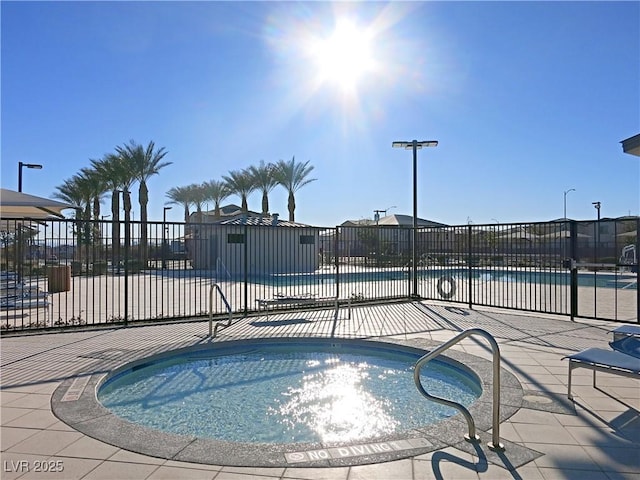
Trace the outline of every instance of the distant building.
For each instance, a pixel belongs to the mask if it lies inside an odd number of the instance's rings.
[[[333,252],[337,249],[338,256],[358,256],[389,255],[401,256],[409,254],[411,250],[413,217],[408,215],[394,214],[374,220],[369,219],[351,220],[344,221],[338,228],[340,234],[336,244],[335,237],[335,230],[326,230],[321,234],[322,251],[333,256]],[[418,244],[429,242],[441,245],[445,242],[454,243],[453,234],[439,228],[448,226],[447,225],[429,220],[418,218],[416,222],[418,226]]]
[[[234,278],[243,277],[246,272],[248,276],[309,272],[316,270],[319,265],[319,228],[295,222],[280,220],[277,214],[267,216],[254,212],[241,213],[237,208],[223,208],[221,217],[215,217],[212,212],[203,212],[203,223],[187,227],[191,230],[185,237],[185,247],[194,269],[214,270],[218,278]]]

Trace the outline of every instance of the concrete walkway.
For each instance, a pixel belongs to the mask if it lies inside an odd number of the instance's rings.
[[[51,411],[52,393],[63,383],[78,375],[105,373],[122,364],[147,355],[201,343],[209,328],[206,321],[25,336],[4,336],[1,341],[1,466],[3,479],[160,479],[271,480],[322,479],[333,480],[410,479],[637,479],[640,474],[640,381],[607,374],[598,374],[598,388],[593,388],[591,372],[580,368],[574,372],[575,405],[566,401],[567,365],[562,356],[589,347],[607,348],[611,329],[618,325],[602,322],[478,310],[471,310],[422,302],[355,307],[349,320],[343,310],[336,321],[329,309],[236,319],[231,327],[221,331],[216,341],[275,336],[356,338],[411,341],[424,340],[443,342],[466,328],[481,327],[497,338],[502,354],[502,366],[519,380],[524,393],[520,410],[501,424],[501,435],[508,449],[497,456],[486,447],[487,437],[479,447],[462,441],[424,454],[383,463],[321,468],[290,466],[273,468],[237,467],[188,463],[143,455],[87,437],[56,418]],[[466,339],[455,349],[490,360],[491,353],[483,339]],[[525,449],[536,454],[524,465],[514,459],[518,451]],[[466,432],[461,423],[460,438]]]

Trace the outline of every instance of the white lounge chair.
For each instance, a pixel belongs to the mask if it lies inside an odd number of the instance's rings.
[[[609,350],[598,348],[590,348],[572,355],[562,357],[569,359],[568,389],[568,398],[573,399],[571,391],[572,383],[572,373],[574,369],[579,368],[591,369],[593,372],[593,387],[596,388],[596,372],[599,371],[636,378],[640,378],[640,336],[636,336],[632,334],[628,334],[622,338],[609,343],[613,350]],[[614,339],[617,338],[614,331]]]

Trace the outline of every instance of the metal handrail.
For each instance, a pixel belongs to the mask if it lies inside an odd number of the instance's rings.
[[[210,285],[209,298],[209,337],[215,338],[218,328],[220,324],[219,321],[216,324],[214,329],[213,324],[213,293],[215,289],[219,292],[220,296],[226,307],[227,311],[229,315],[228,319],[228,323],[223,326],[227,327],[231,325],[232,319],[232,309],[229,303],[221,289],[219,285],[215,283]]]
[[[420,358],[416,363],[414,369],[414,381],[421,394],[427,398],[436,402],[459,410],[463,415],[467,421],[469,433],[464,437],[469,441],[479,441],[479,437],[476,433],[475,423],[468,409],[463,405],[453,401],[431,395],[423,388],[420,378],[420,370],[425,364],[453,345],[459,342],[465,338],[475,334],[485,337],[491,345],[493,356],[493,397],[492,440],[487,446],[492,450],[504,450],[504,445],[500,443],[499,427],[500,409],[500,354],[499,347],[493,336],[484,330],[477,328],[473,328],[464,331],[452,339],[444,343],[434,350]]]

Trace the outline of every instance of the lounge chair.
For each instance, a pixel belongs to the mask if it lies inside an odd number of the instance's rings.
[[[572,373],[575,368],[584,368],[593,370],[593,387],[596,388],[596,372],[599,371],[636,378],[640,378],[640,336],[629,334],[618,340],[615,340],[616,336],[614,330],[614,341],[610,342],[611,350],[596,348],[592,348],[564,357],[569,359],[568,390],[568,398],[573,399],[571,392],[572,382]]]
[[[277,293],[270,299],[257,299],[258,311],[263,311],[268,315],[270,311],[281,307],[304,306],[317,306],[330,305],[334,306],[336,316],[337,317],[341,300],[337,297],[318,297],[314,294],[309,294],[287,295]],[[348,318],[351,319],[351,299],[346,299],[348,310]]]
[[[628,336],[640,337],[640,325],[622,325],[611,331],[613,335],[614,341],[619,340]]]

